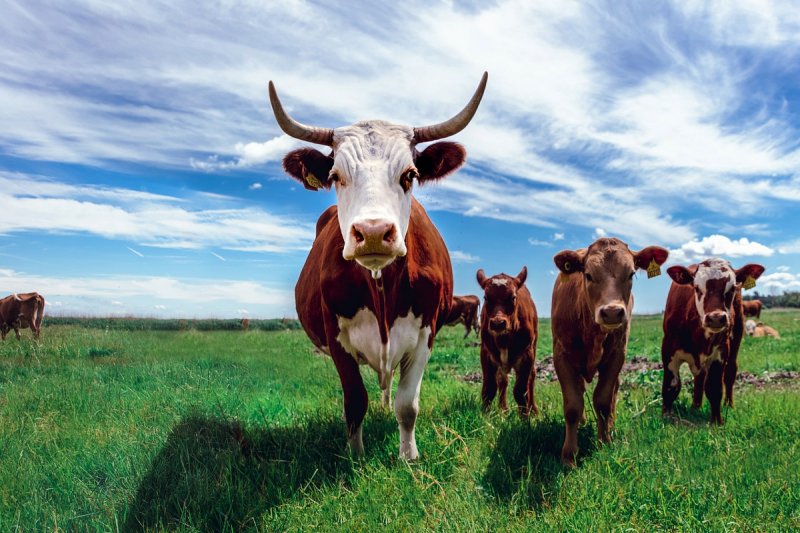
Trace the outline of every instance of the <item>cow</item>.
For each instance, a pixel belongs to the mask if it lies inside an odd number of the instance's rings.
[[[33,333],[34,338],[39,339],[45,303],[44,297],[35,292],[29,293],[15,293],[0,300],[0,336],[3,340],[10,329],[14,329],[17,340],[21,339],[20,330],[29,327]]]
[[[417,145],[451,136],[465,128],[476,112],[485,89],[488,74],[484,74],[472,98],[458,114],[439,124],[415,128],[379,120],[368,120],[335,129],[306,126],[291,118],[283,108],[272,81],[269,87],[270,100],[278,124],[289,136],[331,148],[329,155],[307,147],[289,152],[282,161],[285,172],[311,190],[335,188],[337,202],[318,217],[315,239],[295,287],[296,308],[299,320],[314,346],[332,357],[343,389],[343,415],[347,428],[349,449],[356,455],[363,454],[362,424],[368,407],[368,397],[358,366],[366,363],[377,373],[384,407],[391,403],[391,388],[394,370],[399,366],[400,376],[393,408],[400,432],[399,456],[407,461],[419,458],[415,435],[421,381],[437,333],[447,317],[451,303],[453,280],[451,263],[445,243],[425,211],[412,194],[415,181],[419,184],[439,180],[458,169],[465,162],[466,150],[454,142],[436,142],[419,152]]]
[[[560,272],[555,281],[552,297],[551,320],[554,365],[562,391],[565,422],[565,438],[561,453],[561,461],[568,466],[574,466],[577,452],[577,427],[579,422],[585,421],[583,397],[586,385],[598,374],[599,378],[593,394],[593,402],[597,423],[597,438],[602,443],[609,442],[614,420],[619,376],[626,354],[633,306],[632,283],[637,269],[647,269],[649,276],[655,275],[668,256],[668,250],[655,246],[647,247],[637,252],[631,251],[626,243],[616,238],[599,238],[587,248],[561,251],[553,257]]]
[[[760,319],[760,315],[763,307],[763,303],[759,300],[743,300],[742,304],[745,317],[751,316]]]
[[[779,340],[781,338],[779,332],[773,328],[762,323],[750,319],[745,322],[745,331],[748,336],[755,337],[772,337]]]
[[[538,318],[535,305],[526,285],[527,269],[525,265],[515,278],[503,273],[488,277],[481,268],[476,273],[478,283],[484,291],[484,304],[481,314],[481,347],[480,354],[483,382],[481,395],[484,409],[488,409],[499,391],[499,407],[504,411],[508,410],[506,396],[509,373],[514,370],[516,377],[513,393],[520,414],[524,419],[531,413],[539,415],[534,396],[536,344],[538,337]]]
[[[744,317],[741,292],[742,285],[749,280],[755,281],[764,271],[764,266],[750,263],[736,270],[725,259],[711,258],[687,267],[678,265],[672,266],[667,271],[672,281],[668,294],[663,320],[662,361],[663,365],[662,410],[665,415],[670,414],[681,387],[679,372],[681,364],[687,363],[694,377],[693,408],[701,407],[704,392],[710,402],[710,424],[722,424],[721,405],[724,384],[726,405],[733,407],[733,389],[738,367],[737,358],[744,330]]]
[[[247,318],[243,318],[240,320],[240,324],[242,331],[247,332],[249,329],[250,324],[250,320]]]
[[[478,296],[472,295],[465,296],[453,296],[450,307],[450,311],[446,321],[446,325],[453,325],[461,323],[465,326],[465,331],[464,340],[473,329],[477,334],[480,330],[480,323],[478,318],[480,302]]]

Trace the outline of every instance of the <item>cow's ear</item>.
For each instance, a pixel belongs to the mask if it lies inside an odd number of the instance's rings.
[[[420,184],[429,181],[437,180],[443,178],[457,169],[462,166],[466,159],[466,151],[460,144],[451,142],[438,142],[429,146],[420,153],[416,154],[414,163],[417,169],[419,176],[418,180]]]
[[[674,282],[681,285],[688,285],[693,283],[694,279],[694,272],[689,269],[685,267],[676,265],[671,267],[667,269],[667,273]]]
[[[527,267],[523,266],[519,274],[516,276],[515,281],[518,287],[522,287],[524,284],[527,278]]]
[[[487,279],[486,275],[483,269],[479,269],[477,272],[476,277],[478,284],[482,287],[483,287]]]
[[[584,253],[580,253],[584,250],[572,251],[574,250],[564,250],[554,256],[554,262],[557,267],[562,273],[569,274],[576,272],[582,272],[584,268]]]
[[[659,266],[666,262],[669,253],[667,249],[656,246],[651,246],[645,248],[634,254],[634,260],[635,264],[638,269],[647,270],[653,261]]]
[[[736,270],[736,278],[737,284],[741,284],[745,282],[748,278],[752,278],[754,280],[758,279],[762,275],[765,270],[764,266],[757,264],[746,264],[746,265]]]
[[[296,180],[302,183],[306,189],[315,191],[321,188],[329,189],[332,185],[329,176],[333,163],[333,157],[325,155],[313,148],[301,148],[288,153],[283,159],[283,166],[285,171]]]

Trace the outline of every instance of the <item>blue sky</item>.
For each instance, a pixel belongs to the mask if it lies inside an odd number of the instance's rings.
[[[0,283],[0,293],[37,290],[46,296],[50,313],[182,317],[294,316],[293,286],[311,243],[316,216],[336,199],[332,192],[307,192],[281,172],[280,157],[301,143],[282,135],[268,107],[267,82],[273,79],[289,112],[303,122],[332,128],[375,117],[418,126],[448,118],[465,104],[486,69],[490,83],[474,121],[454,139],[466,145],[469,163],[454,176],[414,191],[444,236],[453,257],[456,293],[476,293],[475,271],[517,273],[524,263],[529,269],[528,282],[541,313],[548,315],[556,251],[584,246],[600,235],[619,236],[634,249],[657,244],[671,249],[670,263],[686,263],[718,254],[737,265],[757,261],[768,267],[756,290],[769,293],[800,289],[800,12],[792,2],[743,1],[695,2],[347,2],[338,7],[302,1],[146,2],[19,2],[0,0]],[[669,284],[665,276],[649,280],[641,273],[635,283],[637,312],[661,311]]]

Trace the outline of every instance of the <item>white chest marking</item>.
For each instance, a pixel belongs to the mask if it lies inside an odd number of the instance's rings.
[[[390,329],[388,346],[382,345],[376,316],[368,308],[364,307],[358,311],[352,319],[338,317],[338,323],[340,331],[337,340],[349,354],[353,356],[360,364],[367,364],[381,375],[395,368],[406,354],[414,354],[420,343],[427,343],[431,332],[431,326],[421,327],[422,318],[414,316],[411,311],[404,317],[398,317]],[[383,354],[384,365],[380,365]]]
[[[705,370],[709,367],[711,363],[716,361],[721,362],[721,351],[719,346],[715,346],[712,350],[711,354],[700,354],[700,359],[701,365]]]
[[[673,373],[673,378],[670,385],[674,387],[678,386],[680,378],[679,376],[680,368],[683,363],[688,363],[691,373],[696,377],[700,372],[700,368],[695,363],[694,357],[690,354],[682,350],[676,350],[673,354],[668,365],[668,369]]]

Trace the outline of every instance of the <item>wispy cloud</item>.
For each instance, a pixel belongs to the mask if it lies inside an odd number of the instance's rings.
[[[144,257],[144,254],[132,248],[128,247],[126,247],[127,249],[135,255],[136,255],[140,257]]]
[[[42,231],[60,234],[71,233],[87,233],[113,239],[124,239],[134,241],[143,246],[186,249],[212,247],[234,250],[260,252],[280,252],[308,249],[313,238],[313,226],[309,223],[270,213],[260,208],[225,208],[191,209],[184,200],[160,195],[145,194],[120,188],[95,191],[89,187],[69,185],[52,181],[43,183],[31,177],[16,175],[12,178],[0,174],[0,202],[4,207],[0,212],[0,234],[27,231]]]
[[[476,263],[480,261],[480,257],[469,253],[458,250],[450,250],[449,252],[452,263],[460,263],[471,264]]]
[[[222,256],[214,252],[210,252],[213,256],[222,261],[226,261],[226,259]]]

